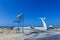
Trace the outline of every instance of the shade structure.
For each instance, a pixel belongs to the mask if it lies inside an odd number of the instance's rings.
[[[17,15],[17,18],[19,18],[23,16],[23,13],[21,13]]]

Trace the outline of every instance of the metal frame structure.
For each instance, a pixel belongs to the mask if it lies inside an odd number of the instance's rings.
[[[24,33],[24,15],[25,14],[21,13],[17,15],[17,21],[13,21],[19,25],[16,26],[18,26],[17,30],[18,28],[18,33],[20,33],[20,27],[22,27],[22,33]]]

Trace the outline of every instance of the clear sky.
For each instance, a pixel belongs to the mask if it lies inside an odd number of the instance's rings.
[[[8,26],[9,24],[9,26],[13,25],[13,21],[18,19],[16,18],[17,14],[22,13],[24,13],[24,25],[30,25],[34,26],[38,25],[42,25],[42,23],[40,19],[38,18],[41,17],[46,17],[46,22],[48,26],[51,25],[56,26],[60,26],[60,0],[0,0],[0,25],[2,26],[6,25],[4,26]]]

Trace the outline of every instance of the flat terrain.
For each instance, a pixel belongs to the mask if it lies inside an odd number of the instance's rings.
[[[27,31],[28,34],[27,35],[25,31],[25,34],[21,33],[17,33],[16,31],[10,30],[0,30],[0,40],[60,40],[60,31],[58,30],[52,30],[44,31],[36,30],[33,32],[31,34],[29,30],[29,34]]]
[[[46,32],[43,32],[35,33],[31,35],[27,38],[23,39],[26,40],[60,40],[60,31],[54,30],[50,30]]]

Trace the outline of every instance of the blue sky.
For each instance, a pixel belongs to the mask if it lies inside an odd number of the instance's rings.
[[[3,26],[9,26],[7,25],[12,26],[13,25],[13,21],[18,19],[16,18],[17,14],[22,13],[24,13],[24,25],[28,25],[37,26],[35,25],[39,26],[37,25],[42,25],[42,23],[40,19],[38,18],[41,17],[46,17],[46,20],[45,20],[48,26],[51,25],[56,26],[60,26],[60,0],[0,0],[0,25]]]

